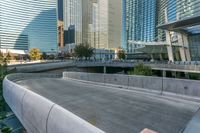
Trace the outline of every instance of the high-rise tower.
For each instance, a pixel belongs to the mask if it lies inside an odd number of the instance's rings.
[[[142,42],[146,42],[155,41],[156,37],[156,25],[157,19],[156,21],[157,5],[156,0],[123,0],[123,35],[124,42],[123,40],[123,47],[127,49],[127,45],[129,45],[129,41],[136,42],[140,41]],[[136,43],[134,47],[137,48],[137,44]]]
[[[31,48],[39,48],[41,51],[46,52],[53,52],[57,51],[57,1],[55,0],[2,0],[0,3],[0,49],[2,50],[6,50],[11,52],[14,51],[25,51],[30,49]]]

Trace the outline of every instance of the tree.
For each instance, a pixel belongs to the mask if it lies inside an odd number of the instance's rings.
[[[37,48],[32,48],[31,50],[30,48],[29,55],[32,61],[33,60],[39,60],[41,58],[41,54],[39,49]]]
[[[86,60],[91,57],[92,57],[92,56],[94,53],[94,49],[87,44],[79,44],[81,45],[76,45],[74,50],[75,54],[75,56],[82,59],[84,56],[86,59]]]
[[[126,59],[125,52],[123,49],[121,49],[119,50],[118,51],[117,55],[118,59],[122,60],[120,59],[123,59],[124,61],[125,57]]]
[[[48,57],[48,56],[44,51],[42,54],[42,59],[46,60]]]
[[[55,55],[53,54],[49,55],[48,57],[50,60],[54,60],[55,59]]]
[[[139,64],[135,66],[133,70],[128,73],[131,75],[141,75],[148,76],[152,76],[152,71],[151,67],[147,66],[146,66],[143,64]]]
[[[11,128],[7,126],[1,129],[1,131],[3,133],[11,133],[12,132],[12,128]]]
[[[11,59],[12,61],[12,56],[10,52],[8,52],[6,56],[6,59],[9,63]]]
[[[92,57],[94,53],[94,49],[87,44],[85,46],[85,50],[84,55],[87,61],[87,57],[88,58]]]
[[[0,64],[3,64],[4,58],[4,56],[2,52],[0,50]]]

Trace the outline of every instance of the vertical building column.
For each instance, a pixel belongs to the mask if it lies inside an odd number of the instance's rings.
[[[175,62],[174,61],[174,57],[172,45],[171,36],[170,31],[166,30],[165,33],[166,31],[166,40],[168,44],[167,48],[169,61]],[[165,23],[168,23],[168,17],[167,8],[165,8]]]
[[[183,34],[183,38],[185,49],[186,59],[187,61],[191,61],[191,57],[190,53],[189,46],[188,36],[185,34]]]
[[[185,50],[185,48],[182,34],[181,33],[177,33],[178,41],[179,46],[180,46],[179,50],[181,59],[181,61],[186,61]]]
[[[184,61],[191,61],[191,58],[189,49],[189,45],[188,38],[186,34],[178,33],[177,32],[178,38],[178,42],[181,47],[180,46],[179,52],[180,50],[181,60]]]
[[[168,55],[169,61],[170,61],[174,62],[174,58],[172,46],[171,38],[170,31],[166,31],[166,40],[169,45],[167,47]]]

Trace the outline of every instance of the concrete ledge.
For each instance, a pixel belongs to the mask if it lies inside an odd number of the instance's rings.
[[[200,130],[200,109],[199,109],[191,120],[183,131],[182,133],[198,133]]]
[[[72,67],[76,65],[72,62],[74,61],[65,61],[67,62],[62,62],[46,63],[36,64],[32,65],[34,64],[30,65],[21,65],[13,66],[9,66],[9,69],[11,69],[15,68],[17,72],[24,72],[22,73],[31,72],[37,72],[51,70],[61,68]]]
[[[18,81],[19,79],[32,78],[44,77],[49,78],[53,77],[57,77],[60,75],[36,74],[16,74],[12,75],[9,75],[4,79],[3,84],[3,95],[6,101],[10,107],[19,119],[25,128],[28,132],[29,133],[84,133],[104,133],[103,131],[97,128],[84,120],[73,114],[67,110],[47,99],[15,83],[14,81]]]
[[[133,75],[127,76],[129,75],[109,74],[98,74],[92,73],[68,72],[64,72],[63,74],[63,78],[68,78],[86,81],[92,82],[99,83],[103,85],[113,86],[131,90],[137,88],[137,90],[140,89],[146,89],[150,91],[158,93],[158,94],[171,95],[179,97],[186,97],[186,99],[189,99],[200,100],[200,81],[190,80],[179,79],[167,78],[158,77],[142,76],[137,76]]]

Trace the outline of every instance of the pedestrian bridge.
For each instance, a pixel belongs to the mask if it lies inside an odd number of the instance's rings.
[[[74,61],[71,60],[67,61],[61,61],[46,63],[27,64],[15,65],[8,66],[8,70],[11,70],[16,69],[17,72],[24,72],[22,73],[29,72],[38,72],[51,70],[56,69],[66,68],[75,67],[83,67],[81,68],[88,67],[113,67],[128,68],[132,68],[139,63],[142,63],[151,67],[152,67],[153,70],[172,71],[179,72],[183,72],[200,73],[200,62],[177,62],[168,64],[167,62],[148,62],[130,61]]]
[[[151,67],[154,70],[170,71],[179,72],[185,72],[196,73],[200,73],[200,65],[198,63],[192,62],[177,62],[173,63],[159,62],[148,62],[130,61],[79,61],[74,64],[78,67],[115,67],[128,68],[132,68],[140,63],[142,63],[146,65]]]
[[[196,81],[153,77],[118,75],[87,73],[64,72],[63,75],[57,74],[15,74],[9,75],[4,79],[3,86],[3,95],[7,103],[29,133],[105,133],[138,133],[147,128],[162,133],[177,133],[181,132],[186,133],[195,133],[200,130],[200,125],[199,112],[198,110],[200,106],[199,102],[200,96],[200,82]]]

